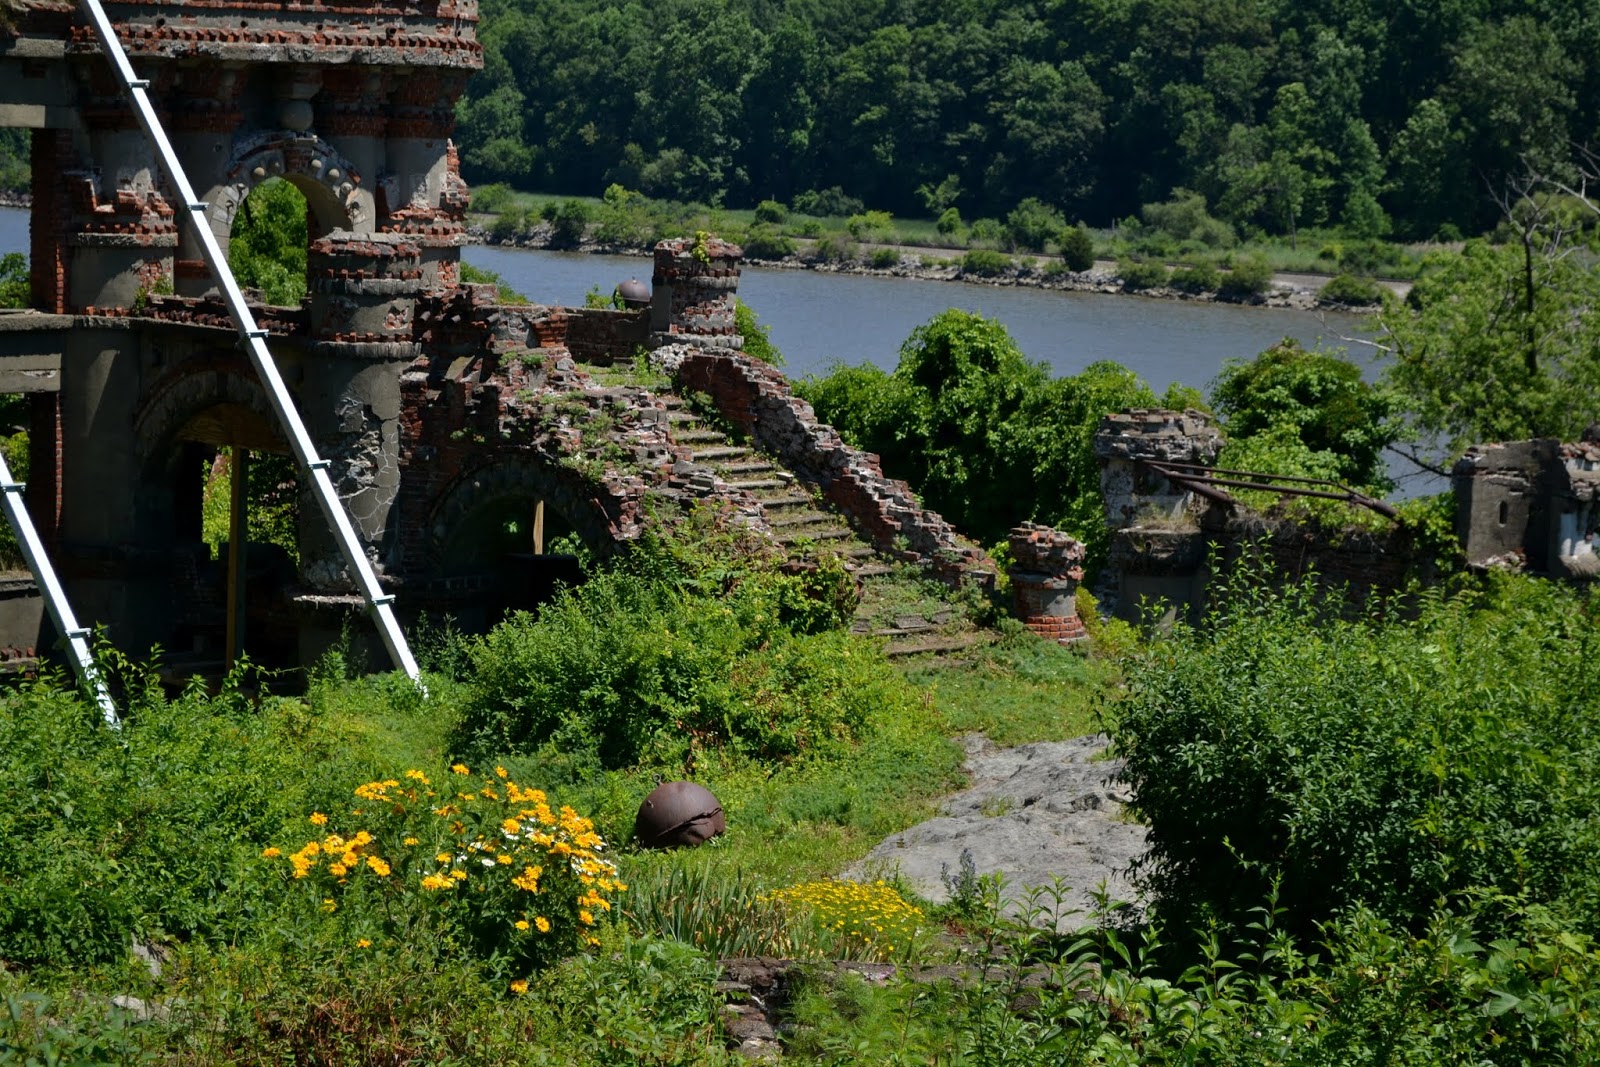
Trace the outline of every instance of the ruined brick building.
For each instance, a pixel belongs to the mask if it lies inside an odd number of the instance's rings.
[[[451,140],[454,102],[481,61],[474,0],[108,3],[106,7],[225,249],[238,209],[254,186],[275,178],[293,183],[308,203],[308,296],[300,307],[251,306],[381,581],[411,618],[423,611],[483,622],[559,570],[537,543],[507,544],[508,517],[547,514],[547,536],[566,529],[600,550],[638,534],[652,506],[710,497],[777,541],[856,539],[858,562],[880,550],[954,574],[979,562],[943,522],[815,419],[778,374],[742,355],[731,319],[740,250],[714,240],[668,242],[657,250],[651,305],[629,311],[498,305],[493,287],[459,284],[469,196]],[[81,15],[61,0],[24,0],[0,25],[0,125],[32,129],[32,311],[0,315],[0,392],[27,392],[31,411],[30,505],[81,618],[104,624],[115,643],[137,655],[156,645],[209,655],[220,627],[219,579],[200,538],[203,459],[218,452],[285,453],[285,441],[141,131]],[[250,632],[287,660],[306,660],[343,628],[360,601],[315,507],[300,507],[297,558],[253,549],[239,598]],[[583,366],[630,359],[649,348],[679,391],[711,396],[721,420],[766,453],[704,447],[709,431],[677,402],[639,387],[602,387]],[[4,644],[33,645],[27,590],[13,582]]]

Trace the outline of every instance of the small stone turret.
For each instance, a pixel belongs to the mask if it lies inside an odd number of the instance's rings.
[[[743,252],[740,246],[702,234],[695,237],[664,240],[655,247],[651,305],[651,341],[654,348],[677,343],[690,343],[709,348],[742,349],[743,339],[737,332],[734,307]]]
[[[1077,614],[1075,595],[1084,575],[1083,565],[1087,549],[1082,543],[1052,528],[1025,522],[1012,530],[1009,536],[1010,551],[1014,562],[1008,571],[1013,587],[1017,615],[1036,635],[1065,644],[1072,644],[1087,638],[1086,628]]]

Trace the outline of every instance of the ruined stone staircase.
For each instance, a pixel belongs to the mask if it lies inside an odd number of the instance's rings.
[[[690,460],[729,486],[755,499],[776,541],[795,557],[830,555],[840,557],[859,583],[861,597],[851,626],[852,632],[885,639],[890,657],[953,655],[991,642],[994,635],[973,625],[948,589],[926,578],[913,566],[898,563],[878,552],[790,471],[715,425],[715,418],[698,412],[687,400],[674,394],[662,394],[672,441],[690,449]]]

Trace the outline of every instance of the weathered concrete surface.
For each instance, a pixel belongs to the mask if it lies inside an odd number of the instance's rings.
[[[963,738],[972,786],[944,801],[941,816],[884,839],[865,859],[846,870],[846,878],[876,877],[895,868],[918,893],[937,903],[949,899],[943,874],[959,871],[961,853],[969,848],[978,874],[1002,873],[1012,915],[1032,887],[1051,887],[1057,880],[1070,889],[1062,901],[1065,908],[1088,911],[1094,891],[1103,883],[1113,900],[1135,901],[1136,891],[1126,876],[1133,859],[1145,851],[1145,828],[1122,815],[1127,788],[1113,781],[1121,762],[1098,758],[1108,742],[1101,735],[1060,742],[1043,742],[1001,750],[979,734]],[[1084,915],[1062,914],[1056,925],[1065,931],[1083,923]]]

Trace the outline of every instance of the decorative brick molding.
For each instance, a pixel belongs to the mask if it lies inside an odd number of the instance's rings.
[[[818,422],[810,405],[794,395],[785,376],[775,368],[739,352],[689,345],[672,345],[652,352],[651,360],[673,375],[680,390],[708,395],[719,412],[762,448],[803,480],[819,487],[825,500],[837,508],[876,549],[908,561],[922,563],[947,582],[970,581],[992,586],[995,564],[978,549],[960,542],[953,528],[937,514],[924,508],[906,483],[884,476],[878,457],[847,445],[834,429]]]

